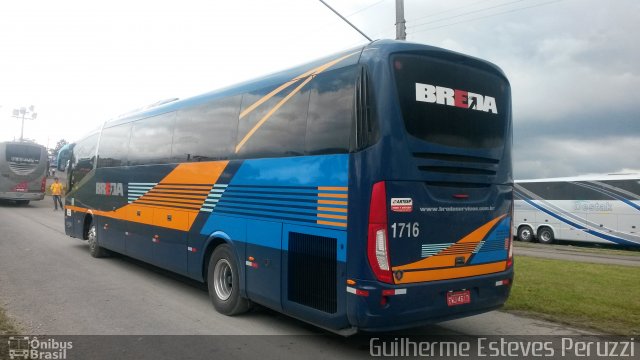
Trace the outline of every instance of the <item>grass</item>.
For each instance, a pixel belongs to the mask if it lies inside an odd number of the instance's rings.
[[[0,308],[0,335],[19,334],[19,331],[17,327],[13,321],[9,318],[4,310],[5,309]]]
[[[633,267],[565,261],[520,256],[516,258],[514,283],[509,300],[505,305],[505,309],[538,317],[578,327],[589,328],[610,334],[625,335],[640,335],[640,267]]]

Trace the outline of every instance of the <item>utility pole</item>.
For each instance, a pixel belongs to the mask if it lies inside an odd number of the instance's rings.
[[[22,123],[21,124],[21,129],[20,142],[24,142],[23,132],[24,134],[24,121],[27,114],[31,115],[25,119],[29,120],[33,120],[36,119],[37,115],[38,114],[34,112],[34,107],[32,104],[28,109],[24,107],[22,107],[18,109],[14,109],[13,112],[13,117],[20,119],[21,119]]]
[[[405,28],[406,21],[404,17],[404,0],[396,0],[396,40],[406,40],[406,26]]]

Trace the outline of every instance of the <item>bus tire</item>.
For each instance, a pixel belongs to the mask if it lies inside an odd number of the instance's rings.
[[[25,206],[29,204],[30,202],[30,200],[16,200],[16,204],[20,206]]]
[[[98,241],[97,230],[94,221],[91,221],[89,228],[87,232],[87,240],[89,245],[90,255],[95,258],[100,258],[108,256],[108,251],[99,245]]]
[[[240,296],[239,277],[239,270],[232,250],[228,244],[221,244],[215,248],[210,258],[207,274],[207,282],[210,298],[215,309],[220,313],[226,315],[231,316],[243,313],[250,309],[250,301]]]
[[[539,243],[544,244],[549,244],[553,243],[555,239],[554,234],[552,229],[548,227],[541,227],[538,231],[537,236]]]
[[[531,227],[527,225],[524,225],[517,229],[519,230],[518,231],[517,236],[518,240],[525,242],[531,242],[533,239],[533,231]]]

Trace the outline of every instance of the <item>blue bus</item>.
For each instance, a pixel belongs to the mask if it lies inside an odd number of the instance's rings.
[[[65,227],[67,235],[88,241],[91,256],[100,257],[115,251],[206,283],[215,310],[228,315],[240,314],[259,304],[343,335],[361,330],[378,331],[412,327],[481,313],[501,307],[509,295],[513,274],[511,225],[513,201],[512,160],[512,121],[509,83],[501,69],[485,61],[430,46],[385,40],[375,42],[272,75],[188,99],[170,102],[109,121],[74,145],[66,201]]]

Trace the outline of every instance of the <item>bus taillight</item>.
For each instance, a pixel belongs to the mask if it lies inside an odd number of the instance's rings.
[[[393,283],[388,251],[387,220],[386,193],[385,182],[378,182],[373,185],[369,210],[368,239],[368,244],[367,248],[369,264],[376,278],[380,281],[388,283]]]
[[[46,178],[47,180],[46,176],[42,178],[41,185],[41,192],[45,192],[46,188]]]
[[[509,236],[506,240],[508,255],[506,266],[507,269],[511,267],[513,264],[513,235],[514,207],[514,201],[512,197],[511,206],[510,216],[509,231]]]

